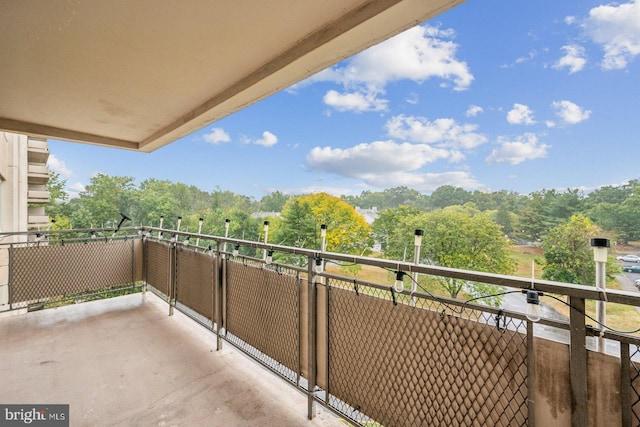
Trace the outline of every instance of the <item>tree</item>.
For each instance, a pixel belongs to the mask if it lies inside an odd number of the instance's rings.
[[[449,209],[444,209],[424,214],[424,223],[425,237],[423,241],[423,253],[427,261],[437,265],[454,268],[502,274],[514,273],[515,263],[510,257],[509,249],[511,244],[504,236],[500,226],[478,211],[474,213]],[[464,287],[472,296],[479,296],[499,292],[501,288],[497,286],[469,283],[459,279],[440,277],[439,281],[441,286],[455,299]],[[499,299],[492,302],[499,303]]]
[[[360,196],[342,196],[342,199],[351,205],[367,209],[376,208],[383,210],[391,208],[393,209],[403,205],[417,207],[426,207],[428,196],[422,194],[416,190],[404,186],[391,188],[386,189],[381,192],[373,192],[366,190],[362,192]]]
[[[281,212],[284,206],[287,201],[291,196],[285,195],[279,191],[275,191],[262,197],[259,202],[260,210],[264,212]]]
[[[511,214],[508,210],[505,205],[501,205],[495,215],[495,222],[502,227],[503,232],[509,236],[514,230],[513,226],[513,222]]]
[[[396,208],[384,210],[375,220],[372,225],[373,235],[376,241],[380,243],[382,250],[387,258],[396,259],[404,259],[408,255],[412,260],[413,255],[414,245],[412,241],[415,229],[421,228],[419,216],[422,212],[418,208],[406,206],[400,206]],[[409,248],[410,245],[410,251],[407,255]]]
[[[472,200],[472,194],[460,187],[456,187],[449,185],[445,185],[436,189],[431,195],[429,200],[430,206],[434,209],[438,209],[456,205],[463,205]]]
[[[83,214],[83,218],[76,218],[86,226],[89,221],[93,227],[107,226],[108,222],[112,226],[116,226],[120,219],[119,213],[121,212],[133,218],[132,214],[133,206],[132,202],[135,189],[133,178],[129,177],[113,177],[103,174],[96,174],[91,180],[85,191],[80,193],[80,198],[83,206],[86,210]],[[73,220],[74,226],[77,226],[76,220]]]
[[[142,182],[139,187],[135,201],[137,214],[136,219],[140,221],[143,225],[155,226],[159,226],[160,216],[164,217],[163,228],[173,228],[178,217],[183,213],[173,195],[172,187],[174,184],[166,180],[149,179]]]
[[[53,219],[57,222],[65,215],[64,209],[68,199],[68,195],[65,189],[67,181],[60,176],[57,172],[51,171],[49,175],[49,179],[46,185],[46,189],[49,193],[50,198],[48,203],[45,208],[45,212]]]
[[[323,193],[319,193],[294,197],[287,201],[282,212],[282,217],[276,240],[280,243],[293,246],[319,249],[320,241],[320,224],[327,224],[327,233],[326,237],[327,251],[346,253],[361,253],[372,245],[371,229],[362,216],[358,214],[354,207],[339,198]]]
[[[600,235],[602,231],[584,215],[579,214],[571,217],[568,221],[553,228],[542,242],[544,261],[542,278],[544,279],[576,284],[589,285],[595,285],[595,263],[590,246],[590,238]],[[610,276],[617,271],[612,264],[607,266],[607,274]]]

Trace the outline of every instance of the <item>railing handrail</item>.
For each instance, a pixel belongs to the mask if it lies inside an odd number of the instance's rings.
[[[120,227],[119,232],[151,232],[185,237],[187,236],[216,242],[218,246],[225,243],[258,249],[271,250],[312,258],[319,257],[332,260],[379,267],[384,269],[452,278],[491,284],[519,289],[527,289],[532,287],[541,292],[633,306],[640,307],[640,294],[628,291],[608,289],[604,291],[593,286],[579,285],[547,280],[526,278],[515,276],[459,269],[439,266],[398,261],[369,257],[287,246],[187,231],[181,231],[163,228],[147,226]],[[86,228],[67,230],[33,230],[21,232],[0,232],[0,244],[3,237],[13,235],[26,236],[41,234],[55,235],[75,233],[108,232],[114,232],[116,228]]]

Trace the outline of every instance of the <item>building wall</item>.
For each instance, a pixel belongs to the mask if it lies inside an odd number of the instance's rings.
[[[49,154],[47,143],[45,139],[29,137],[25,135],[5,132],[0,132],[0,232],[20,232],[36,228],[48,228],[49,220],[44,211],[44,206],[50,200],[46,187],[49,178],[48,169],[46,164]],[[6,247],[0,246],[0,312],[8,308],[8,251]],[[1,239],[0,243],[10,243],[17,240],[17,237],[8,236]]]

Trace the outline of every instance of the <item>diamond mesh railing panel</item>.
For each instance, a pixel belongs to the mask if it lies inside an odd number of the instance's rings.
[[[10,287],[10,302],[13,308],[27,307],[30,303],[47,301],[47,302],[67,300],[94,291],[104,291],[117,287],[130,286],[134,282],[133,249],[134,240],[92,241],[69,243],[48,243],[47,245],[15,247],[11,249],[11,265],[12,271]]]
[[[214,318],[214,272],[215,260],[211,255],[200,253],[189,249],[177,248],[176,275],[176,298],[178,302],[193,310],[212,322]]]
[[[146,260],[145,266],[146,276],[146,282],[166,297],[169,293],[170,280],[171,252],[171,248],[169,243],[155,241],[153,240],[145,240]]]
[[[255,267],[232,261],[227,261],[227,282],[226,295],[227,303],[226,322],[227,334],[226,339],[286,378],[294,382],[300,370],[299,361],[299,315],[300,311],[299,294],[300,279],[295,276],[285,275],[269,269]]]
[[[420,307],[421,300],[413,307],[400,301],[395,306],[388,291],[361,288],[358,296],[353,289],[329,288],[329,381],[330,405],[356,422],[369,423],[373,420],[384,425],[394,426],[439,425],[518,426],[527,424],[527,356],[526,335],[516,331],[521,326],[512,324],[502,331],[492,325]]]
[[[636,362],[640,357],[640,345],[630,345],[630,361],[624,361],[621,363],[630,363],[631,367],[630,371],[631,381],[631,399],[632,425],[635,426],[640,426],[640,362]]]

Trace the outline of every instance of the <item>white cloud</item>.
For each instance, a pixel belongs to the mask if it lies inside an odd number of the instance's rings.
[[[528,133],[518,137],[513,141],[502,138],[498,139],[499,147],[493,150],[486,160],[489,163],[507,163],[512,165],[516,165],[525,161],[546,157],[549,146],[545,144],[539,143],[536,134]]]
[[[73,175],[73,172],[68,168],[66,166],[65,162],[59,159],[54,155],[50,153],[47,163],[49,169],[57,173],[63,177],[67,178]]]
[[[372,83],[382,87],[392,81],[408,79],[420,82],[434,77],[453,82],[455,90],[466,90],[474,79],[466,63],[456,59],[458,45],[451,40],[455,35],[454,30],[443,30],[430,26],[416,26],[378,45],[368,49],[355,57],[346,67],[338,71],[346,82]]]
[[[276,144],[277,144],[278,140],[277,136],[272,133],[268,131],[264,131],[261,138],[253,142],[258,145],[260,145],[266,147],[270,147]]]
[[[263,131],[262,138],[256,139],[252,139],[245,135],[241,135],[238,140],[239,143],[244,144],[251,144],[260,145],[266,147],[270,147],[277,144],[278,140],[277,136],[272,133],[268,131]]]
[[[471,124],[458,124],[455,120],[447,118],[443,118],[430,121],[426,118],[400,115],[392,118],[385,125],[388,135],[394,138],[415,142],[428,144],[435,143],[442,147],[471,149],[488,141],[485,136],[476,132],[478,126]]]
[[[573,44],[574,45],[566,45],[561,48],[566,54],[553,64],[553,68],[560,69],[565,68],[569,68],[569,73],[571,74],[582,70],[586,64],[587,61],[585,57],[585,49],[581,46]]]
[[[537,52],[534,50],[531,51],[527,54],[529,55],[518,57],[515,61],[515,63],[518,64],[522,63],[527,62],[533,59],[537,56]]]
[[[461,171],[452,171],[454,172],[436,173],[416,173],[398,172],[386,175],[373,176],[366,180],[367,184],[380,188],[385,188],[405,186],[423,192],[431,192],[444,185],[450,185],[456,187],[460,187],[468,190],[482,188],[481,184],[467,172]]]
[[[416,93],[411,93],[406,97],[405,101],[410,104],[414,105],[418,104],[419,100],[419,95]]]
[[[591,113],[591,110],[585,110],[581,107],[574,103],[566,100],[560,101],[553,101],[552,106],[556,111],[556,115],[566,124],[576,124],[583,121],[588,119]]]
[[[425,144],[398,143],[391,141],[378,141],[370,143],[363,143],[346,149],[326,147],[315,147],[308,154],[306,158],[307,164],[314,170],[329,172],[339,175],[360,178],[370,177],[374,175],[416,170],[427,164],[443,158],[447,158],[449,154],[447,150],[435,148]]]
[[[640,53],[640,1],[634,0],[627,3],[603,5],[591,9],[588,16],[584,21],[582,25],[586,33],[593,41],[604,49],[604,55],[601,65],[604,70],[623,69]]]
[[[434,78],[442,79],[447,85],[452,84],[455,91],[467,90],[474,78],[469,69],[467,63],[456,58],[458,46],[452,39],[455,35],[454,30],[445,30],[425,25],[414,27],[394,37],[368,49],[345,62],[343,66],[339,66],[322,71],[303,82],[289,89],[293,91],[302,86],[321,81],[335,82],[344,86],[345,90],[343,95],[334,90],[327,93],[324,99],[327,104],[343,111],[384,111],[388,101],[379,97],[388,83],[401,80],[412,80],[419,83]]]
[[[528,106],[519,103],[515,103],[512,110],[507,113],[507,119],[508,123],[513,124],[520,124],[531,125],[536,123],[533,118],[533,113]]]
[[[363,90],[359,92],[350,92],[340,93],[334,90],[331,90],[325,94],[323,99],[326,105],[334,108],[339,111],[352,111],[356,112],[375,111],[386,111],[387,107],[388,101],[377,97],[380,91],[373,89],[375,90]]]
[[[479,113],[483,113],[484,111],[482,107],[475,105],[470,105],[465,113],[467,117],[476,117]]]
[[[212,128],[211,131],[203,136],[203,139],[207,142],[214,144],[229,142],[231,141],[229,134],[220,128]]]
[[[576,21],[576,17],[574,16],[568,16],[566,17],[565,17],[564,21],[567,25],[571,25],[575,23]]]

